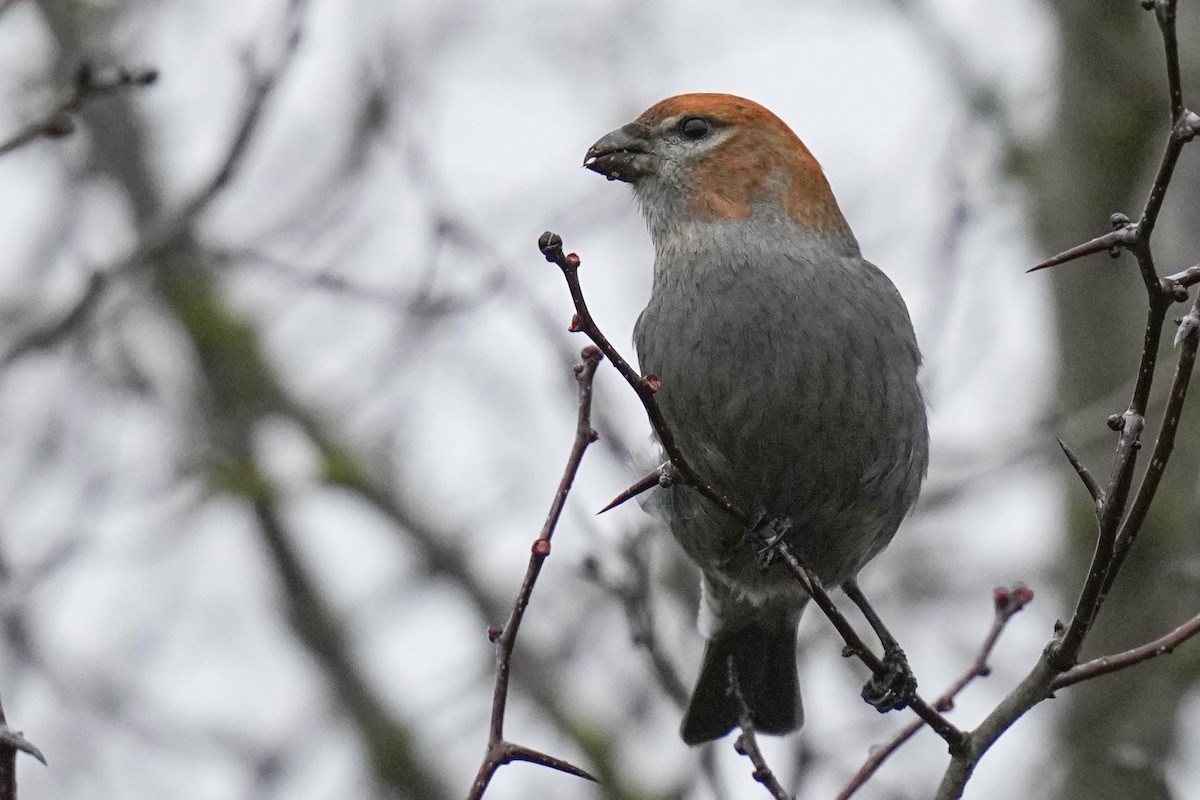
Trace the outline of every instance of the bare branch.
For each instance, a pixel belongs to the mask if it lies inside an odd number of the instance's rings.
[[[1131,224],[1122,214],[1111,217],[1115,229],[1108,240],[1133,252],[1147,293],[1148,310],[1139,368],[1128,411],[1110,418],[1110,427],[1120,432],[1108,481],[1099,495],[1096,545],[1087,575],[1069,623],[1059,631],[1025,678],[968,737],[966,751],[953,757],[936,795],[941,800],[960,797],[980,758],[1016,720],[1059,688],[1154,657],[1196,633],[1191,622],[1164,639],[1108,659],[1077,666],[1078,653],[1097,618],[1110,587],[1145,518],[1170,455],[1200,336],[1200,318],[1195,305],[1183,324],[1176,373],[1151,461],[1130,507],[1129,497],[1149,401],[1166,312],[1197,279],[1192,269],[1160,280],[1149,243],[1183,146],[1197,135],[1197,116],[1183,106],[1174,21],[1177,0],[1144,0],[1143,6],[1154,10],[1163,36],[1171,117],[1170,133],[1159,167],[1138,223]],[[1105,236],[1044,262],[1046,266],[1103,249],[1097,245]]]
[[[780,783],[759,749],[750,711],[745,702],[731,656],[728,672],[730,679],[730,692],[737,701],[741,709],[739,717],[739,725],[741,732],[734,745],[736,752],[749,758],[754,768],[752,776],[756,781],[764,786],[775,800],[794,800]]]
[[[0,800],[17,800],[16,783],[16,758],[18,751],[27,753],[43,764],[48,764],[40,750],[25,738],[22,733],[9,727],[2,706],[0,706]]]
[[[935,708],[942,713],[953,709],[955,699],[975,678],[986,677],[992,672],[988,661],[1002,632],[1014,615],[1022,610],[1033,598],[1033,592],[1021,583],[1007,588],[999,587],[993,593],[994,615],[991,627],[973,663],[935,702]],[[885,744],[874,749],[864,764],[837,796],[836,800],[847,800],[860,789],[897,750],[925,726],[925,722],[919,719],[910,723]]]
[[[662,382],[655,376],[640,376],[610,343],[593,319],[586,304],[578,278],[578,271],[581,261],[575,253],[564,253],[562,238],[557,234],[548,231],[539,238],[539,248],[546,260],[559,266],[567,282],[577,314],[572,321],[571,329],[584,332],[612,363],[635,392],[643,406],[666,454],[685,482],[749,529],[751,525],[749,515],[699,475],[679,447],[662,414],[654,397]]]
[[[603,356],[598,348],[588,346],[582,353],[583,362],[575,368],[579,389],[579,406],[575,439],[561,479],[541,532],[534,542],[526,574],[509,618],[502,630],[489,630],[489,636],[497,645],[497,672],[488,742],[483,761],[469,793],[468,800],[480,800],[492,777],[501,766],[514,760],[528,761],[594,781],[593,777],[585,771],[564,761],[504,740],[503,733],[513,655],[520,626],[544,562],[551,552],[550,542],[587,447],[598,438],[590,422],[594,374]]]
[[[88,101],[103,96],[151,85],[158,79],[158,71],[152,68],[131,70],[123,67],[99,72],[86,62],[77,70],[71,94],[42,118],[30,123],[19,132],[0,144],[0,158],[40,138],[58,139],[71,135],[76,129],[75,116]],[[0,6],[1,12],[7,6]]]
[[[1110,656],[1105,656],[1083,663],[1060,675],[1051,684],[1051,691],[1055,691],[1078,683],[1128,668],[1162,655],[1171,653],[1178,646],[1200,633],[1200,613],[1166,635],[1139,647]]]
[[[1173,449],[1176,435],[1195,362],[1200,336],[1200,294],[1190,312],[1180,323],[1180,352],[1161,427],[1148,465],[1130,509],[1115,538],[1114,550],[1103,586],[1103,592],[1107,593],[1146,518]]]

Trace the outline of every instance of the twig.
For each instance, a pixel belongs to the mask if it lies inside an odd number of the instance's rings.
[[[749,758],[754,768],[752,777],[766,788],[775,800],[794,800],[780,783],[767,763],[758,746],[749,708],[745,702],[737,675],[730,656],[728,673],[730,677],[730,692],[740,707],[739,724],[741,732],[734,745],[736,752]]]
[[[1001,634],[1014,615],[1022,610],[1033,598],[1033,592],[1021,583],[1011,587],[995,589],[993,597],[994,615],[991,627],[973,663],[934,703],[935,708],[942,713],[953,709],[955,699],[975,678],[986,677],[992,672],[988,662]],[[874,749],[863,765],[837,796],[836,800],[847,800],[865,784],[891,755],[925,726],[925,721],[918,719],[908,724],[884,745]]]
[[[42,118],[31,123],[7,140],[0,143],[0,158],[40,138],[62,138],[75,132],[75,116],[90,99],[154,84],[158,77],[158,71],[152,68],[131,70],[123,67],[99,73],[89,64],[85,63],[80,66],[76,72],[71,94]]]
[[[691,486],[727,513],[749,528],[750,517],[730,499],[700,476],[680,449],[659,408],[654,396],[661,384],[657,376],[649,375],[644,377],[638,374],[611,344],[595,322],[587,307],[578,278],[579,258],[575,253],[564,253],[562,238],[557,234],[548,231],[539,238],[539,248],[546,260],[559,266],[567,282],[576,311],[576,316],[572,321],[571,330],[584,332],[604,354],[636,393],[643,406],[667,456],[686,484]]]
[[[582,351],[583,362],[575,368],[579,389],[579,407],[575,439],[563,474],[541,532],[534,542],[526,574],[509,618],[502,630],[489,629],[489,636],[497,644],[497,672],[488,742],[483,761],[468,796],[468,800],[480,800],[492,777],[501,766],[515,760],[527,761],[593,781],[593,777],[585,771],[561,759],[507,741],[502,737],[513,655],[520,626],[542,567],[551,550],[550,541],[587,447],[598,438],[590,420],[594,374],[602,358],[601,350],[589,346]]]
[[[1128,668],[1159,656],[1170,653],[1179,645],[1200,633],[1200,613],[1166,635],[1143,645],[1114,655],[1100,657],[1076,666],[1070,670],[1057,676],[1051,683],[1051,691],[1055,691],[1081,682]]]
[[[652,426],[674,470],[673,481],[695,489],[749,531],[755,531],[750,517],[721,491],[697,473],[681,450],[658,405],[655,395],[662,384],[656,375],[641,377],[611,344],[591,315],[584,298],[578,275],[581,260],[577,254],[564,252],[562,239],[557,233],[547,232],[539,238],[539,248],[546,260],[557,265],[566,279],[576,312],[569,329],[585,333],[613,364],[640,399]],[[887,676],[884,664],[867,646],[843,614],[838,610],[817,576],[798,560],[781,538],[771,539],[768,531],[757,532],[765,546],[785,563],[801,585],[835,626],[846,643],[846,651],[856,656],[877,676]],[[919,696],[914,694],[909,703],[910,707],[946,741],[951,752],[959,752],[965,735]]]
[[[1191,311],[1180,323],[1179,356],[1161,427],[1147,468],[1129,511],[1116,536],[1113,553],[1102,590],[1105,595],[1110,589],[1123,562],[1145,521],[1173,448],[1200,342],[1200,293]]]

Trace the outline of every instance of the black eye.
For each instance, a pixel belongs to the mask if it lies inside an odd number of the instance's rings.
[[[684,119],[680,124],[679,130],[685,138],[693,140],[698,140],[703,138],[709,134],[712,128],[711,123],[706,119],[699,117],[692,117]]]

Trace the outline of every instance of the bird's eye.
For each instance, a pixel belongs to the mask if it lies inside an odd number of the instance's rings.
[[[699,117],[691,117],[683,120],[680,124],[679,129],[681,133],[685,138],[693,140],[698,140],[703,138],[708,135],[712,128],[711,123],[706,119]]]

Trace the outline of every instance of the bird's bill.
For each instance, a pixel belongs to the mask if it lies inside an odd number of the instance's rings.
[[[600,174],[611,180],[634,182],[649,171],[651,157],[648,151],[648,145],[645,127],[631,123],[604,136],[588,149],[583,166]]]

